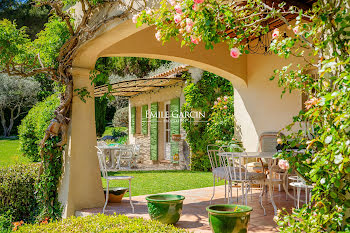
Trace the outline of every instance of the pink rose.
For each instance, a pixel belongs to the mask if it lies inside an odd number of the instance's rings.
[[[299,26],[297,26],[293,28],[293,32],[296,34],[297,34],[301,31],[299,31]]]
[[[180,14],[184,13],[182,12],[182,8],[180,4],[178,4],[174,7],[175,11],[179,14]]]
[[[286,160],[280,159],[278,163],[278,164],[280,168],[285,170],[289,169],[290,165],[289,167],[289,162]]]
[[[278,144],[283,144],[283,140],[281,138],[277,138],[277,140],[276,140]]]
[[[191,42],[195,44],[199,44],[200,39],[197,37],[193,36],[189,37],[191,38]]]
[[[238,58],[241,54],[240,50],[237,48],[231,48],[230,53],[231,57],[236,58]]]
[[[132,21],[132,22],[136,24],[139,16],[138,14],[134,15],[133,14]]]
[[[186,22],[187,26],[188,26],[192,27],[194,23],[192,19],[188,18],[186,18]]]
[[[176,3],[176,1],[174,0],[169,0],[170,5],[174,6]]]
[[[221,102],[221,98],[219,96],[217,99],[218,102]]]
[[[159,31],[157,31],[155,35],[156,38],[159,42],[161,39],[161,32]]]
[[[227,108],[226,104],[223,108],[226,109],[227,109]]]
[[[200,4],[204,2],[204,0],[194,0],[195,5],[196,4]]]
[[[174,16],[174,19],[175,23],[179,23],[181,20],[181,15],[177,14]]]
[[[199,7],[198,6],[197,4],[194,4],[192,7],[193,10],[196,11],[197,11]]]
[[[224,96],[223,100],[226,101],[228,100],[228,97],[226,96]]]
[[[188,33],[192,32],[192,27],[188,25],[186,26],[186,30]]]
[[[274,29],[274,30],[272,34],[272,38],[275,39],[279,36],[280,33],[278,28]]]
[[[219,103],[216,101],[215,100],[214,105],[217,105]]]

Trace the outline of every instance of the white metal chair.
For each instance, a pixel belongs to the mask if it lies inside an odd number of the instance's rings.
[[[116,167],[119,169],[121,169],[121,164],[123,163],[127,163],[128,165],[127,169],[131,169],[131,165],[133,158],[134,148],[133,150],[133,145],[120,145],[118,151],[117,149],[117,154],[118,158]]]
[[[242,205],[247,205],[247,202],[249,191],[251,188],[252,184],[256,184],[265,185],[266,176],[264,173],[250,172],[248,171],[247,162],[247,157],[243,157],[240,153],[231,152],[230,146],[221,146],[219,154],[221,165],[225,171],[227,176],[229,177],[229,187],[228,189],[230,193],[229,198],[229,203],[231,203],[232,195],[232,183],[241,183],[242,201]],[[259,197],[260,204],[264,211],[264,215],[266,215],[265,209],[262,203],[263,190],[262,190]]]
[[[140,150],[140,145],[136,144],[134,144],[133,147],[133,153],[131,162],[131,166],[135,166],[136,168],[137,164],[137,160],[139,156]]]
[[[296,195],[297,199],[294,202],[296,208],[299,209],[300,207],[300,198],[301,190],[304,189],[305,191],[305,202],[303,203],[307,203],[311,201],[311,192],[314,186],[306,184],[305,180],[298,176],[290,176],[289,179],[294,182],[291,182],[289,185],[293,187],[293,192],[294,196]],[[295,188],[297,192],[296,194],[295,193]]]
[[[225,180],[225,199],[226,201],[227,193],[227,182],[229,179],[229,178],[226,174],[223,167],[220,167],[221,162],[220,164],[218,153],[220,147],[217,145],[213,145],[213,144],[207,146],[207,151],[211,166],[212,170],[213,178],[213,192],[212,196],[210,200],[210,205],[215,195],[215,186],[216,180]]]
[[[272,181],[274,185],[278,185],[278,191],[281,192],[282,190],[283,179],[282,178],[285,172],[284,170],[279,168],[278,164],[278,160],[266,159],[261,159],[261,163],[263,164],[264,170],[268,172],[269,173],[268,178]],[[259,141],[260,151],[263,152],[273,152],[277,153],[277,149],[276,148],[278,144],[277,141],[278,136],[279,132],[265,132],[260,135]],[[268,167],[271,170],[272,167],[274,171],[267,171]],[[287,200],[287,195],[286,198]]]
[[[131,176],[108,176],[106,162],[105,157],[102,150],[97,147],[97,152],[99,163],[100,169],[102,173],[103,176],[106,180],[107,185],[105,203],[103,209],[103,213],[104,213],[108,202],[109,196],[109,181],[114,180],[128,180],[129,182],[129,198],[130,204],[132,208],[132,212],[134,213],[134,207],[132,202],[131,187],[131,180],[135,177]]]

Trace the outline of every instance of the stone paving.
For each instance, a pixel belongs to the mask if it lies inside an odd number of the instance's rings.
[[[209,205],[209,201],[212,194],[212,187],[211,187],[196,189],[171,192],[170,193],[183,195],[185,197],[182,215],[179,221],[175,226],[182,228],[185,228],[192,232],[204,233],[211,232],[208,222],[207,212],[205,208]],[[272,206],[266,194],[263,199],[263,203],[266,210],[267,215],[263,216],[263,211],[259,203],[259,189],[253,189],[253,194],[248,197],[248,205],[253,207],[248,232],[260,233],[277,232],[277,226],[273,220],[274,215]],[[129,202],[129,198],[124,197],[122,203],[118,203],[108,204],[105,213],[110,214],[117,213],[124,214],[130,217],[141,217],[147,219],[149,219],[145,197],[148,195],[139,196],[133,197],[133,201],[135,209],[135,213],[133,215]],[[286,207],[287,209],[291,209],[293,202],[292,200],[286,201],[286,196],[284,192],[279,192],[275,190],[274,195],[274,199],[278,208]],[[217,186],[213,204],[225,203],[224,196],[224,186]],[[85,216],[102,212],[102,208],[93,208],[91,209],[86,209],[76,212],[76,216]],[[234,189],[233,194],[237,193]]]

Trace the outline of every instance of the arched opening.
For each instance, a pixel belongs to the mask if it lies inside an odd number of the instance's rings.
[[[199,45],[192,51],[185,47],[181,48],[179,42],[171,41],[162,46],[154,37],[154,29],[150,27],[142,27],[138,28],[130,21],[120,21],[108,27],[96,37],[86,43],[80,50],[73,63],[72,73],[74,80],[74,88],[86,87],[88,91],[93,94],[93,88],[89,79],[89,71],[93,68],[98,57],[115,56],[135,56],[170,60],[186,64],[206,70],[230,80],[235,88],[234,97],[235,116],[243,145],[247,151],[258,151],[258,136],[264,132],[278,131],[290,122],[292,116],[301,109],[301,99],[298,92],[290,94],[281,99],[280,97],[281,91],[276,84],[269,81],[274,69],[282,66],[285,62],[275,56],[249,55],[235,60],[229,56],[227,46],[218,44],[213,50],[205,50],[204,46]],[[69,140],[65,155],[65,169],[60,190],[60,199],[64,206],[64,216],[74,215],[75,211],[84,208],[103,206],[104,199],[96,154],[96,138],[94,108],[94,98],[89,98],[84,104],[76,94],[73,98]]]

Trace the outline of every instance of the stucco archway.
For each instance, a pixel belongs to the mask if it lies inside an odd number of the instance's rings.
[[[276,56],[269,56],[255,55],[243,56],[239,59],[232,59],[229,55],[227,46],[223,44],[217,44],[213,50],[206,50],[203,45],[199,45],[192,52],[186,47],[181,48],[180,43],[174,40],[167,43],[163,46],[154,37],[155,30],[150,27],[142,27],[138,28],[129,20],[118,20],[109,25],[95,37],[82,46],[74,60],[72,71],[74,83],[74,88],[86,87],[92,95],[84,104],[75,94],[73,98],[69,140],[65,154],[65,169],[60,190],[60,200],[64,206],[64,216],[73,215],[78,209],[102,206],[104,201],[101,182],[96,153],[96,139],[93,88],[89,79],[89,73],[98,58],[106,56],[137,56],[170,60],[191,65],[217,74],[231,81],[235,88],[235,115],[241,138],[245,147],[249,151],[256,151],[258,147],[258,137],[262,132],[273,131],[278,131],[290,121],[291,117],[299,111],[301,106],[301,100],[298,93],[293,93],[281,100],[280,97],[281,91],[276,84],[268,81],[275,68],[279,68],[284,62]]]

